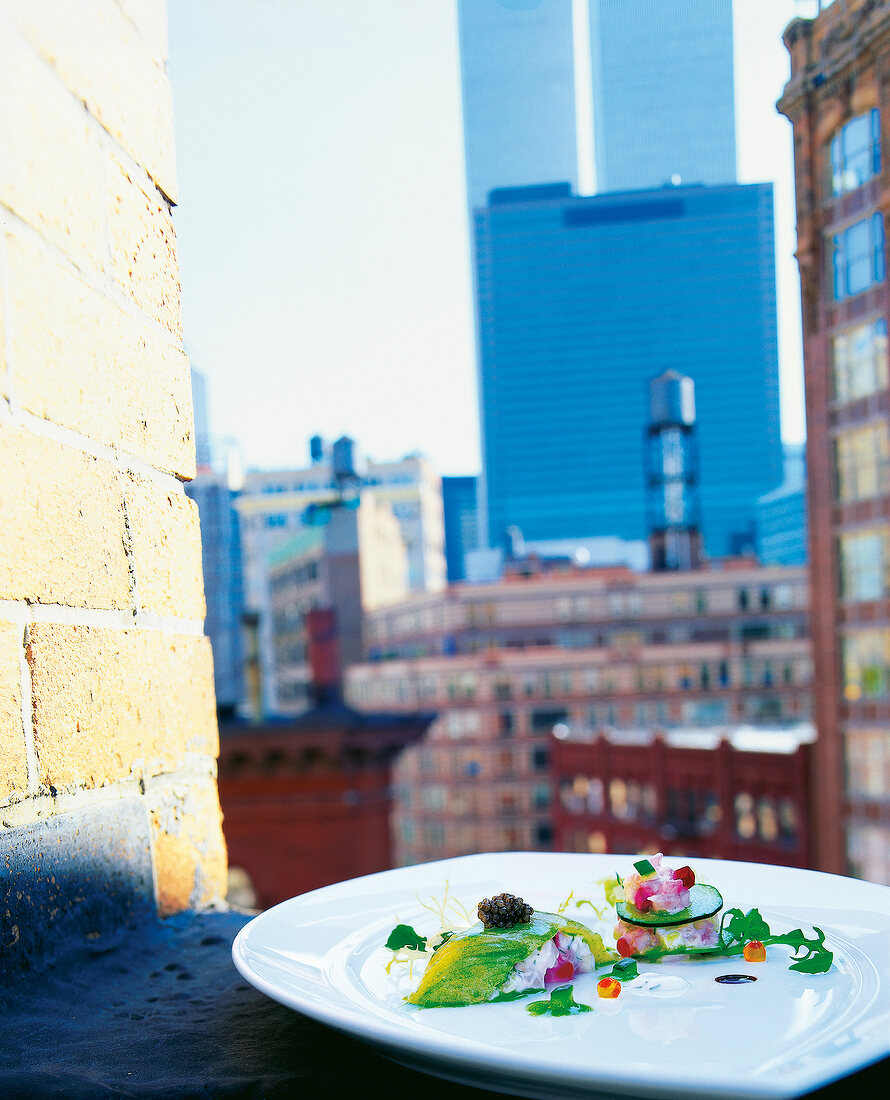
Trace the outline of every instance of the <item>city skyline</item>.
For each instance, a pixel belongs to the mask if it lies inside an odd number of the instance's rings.
[[[371,457],[381,460],[418,450],[443,474],[475,473],[479,468],[477,403],[457,51],[457,20],[452,5],[411,5],[385,0],[370,12],[356,2],[300,6],[260,0],[182,0],[170,9],[171,70],[178,139],[181,205],[175,215],[182,265],[186,342],[194,366],[208,376],[212,432],[240,440],[246,465],[257,468],[303,465],[310,434],[351,434]],[[788,70],[780,32],[795,14],[809,14],[790,2],[736,5],[736,108],[740,182],[776,179],[784,439],[803,438],[797,269],[794,260],[789,125],[773,109]],[[217,225],[235,203],[240,213],[221,240]],[[270,134],[289,131],[295,136],[289,148],[271,141]]]
[[[576,198],[551,186],[499,190],[486,208],[475,210],[484,457],[482,515],[489,546],[501,546],[507,530],[516,526],[528,540],[616,537],[645,541],[648,531],[644,438],[649,420],[648,386],[653,376],[671,368],[691,377],[695,390],[700,528],[706,553],[717,558],[753,549],[756,500],[782,481],[772,254],[772,189],[769,184],[677,187]],[[742,470],[737,456],[748,454]]]

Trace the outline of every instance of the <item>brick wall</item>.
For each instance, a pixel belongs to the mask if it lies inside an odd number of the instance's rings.
[[[166,72],[166,0],[0,0],[0,834],[34,833],[35,826],[71,812],[135,804],[150,841],[156,902],[163,913],[206,904],[223,893],[226,863],[216,785],[218,744],[209,643],[202,633],[204,607],[198,515],[181,484],[196,472],[189,369],[182,345],[179,280],[171,209],[176,197],[171,95]]]

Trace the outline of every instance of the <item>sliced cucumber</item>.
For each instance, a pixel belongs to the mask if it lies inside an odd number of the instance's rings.
[[[627,901],[617,902],[616,911],[620,919],[629,925],[666,927],[679,925],[711,917],[720,911],[724,904],[721,894],[715,887],[704,884],[695,884],[690,889],[690,903],[686,908],[671,914],[654,910],[643,912]]]

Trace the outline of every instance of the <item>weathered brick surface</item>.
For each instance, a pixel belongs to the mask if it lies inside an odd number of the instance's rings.
[[[13,794],[22,795],[27,791],[27,762],[21,711],[21,684],[20,657],[22,642],[22,627],[0,619],[0,800]]]
[[[154,483],[138,478],[130,478],[127,483],[126,503],[140,604],[141,608],[158,614],[203,620],[206,610],[203,587],[200,530],[197,505],[182,493],[165,489]]]
[[[65,87],[80,101],[109,133],[148,173],[169,198],[176,200],[176,183],[171,92],[161,58],[153,55],[152,48],[115,0],[43,0],[15,5],[18,27],[35,50],[51,65]],[[151,23],[150,7],[164,9],[165,4],[134,4],[136,16],[143,15],[143,24],[156,43],[159,37],[158,17]]]
[[[112,257],[111,267],[115,280],[138,306],[180,341],[182,336],[179,275],[175,244],[175,235],[169,208],[156,190],[152,193],[113,156],[108,165],[108,233]]]
[[[119,6],[138,30],[152,57],[161,64],[165,64],[168,54],[168,27],[166,3],[155,0],[117,0]]]
[[[12,233],[7,240],[9,282],[14,324],[10,358],[17,401],[24,409],[184,477],[193,477],[195,467],[189,368],[186,354],[145,325],[140,323],[66,267],[46,255],[36,244]]]
[[[105,193],[106,164],[99,137],[83,107],[18,36],[1,25],[3,51],[0,66],[0,200],[85,270],[102,270],[105,253],[105,212],[101,202],[89,200]]]
[[[222,818],[215,780],[209,774],[203,782],[192,780],[188,784],[166,781],[163,786],[150,789],[146,795],[151,816],[159,910],[165,915],[185,908],[199,908],[224,897],[226,892],[227,858],[222,835]]]
[[[0,515],[0,597],[108,609],[130,606],[130,581],[124,541],[124,515],[119,473],[115,466],[79,451],[0,422]]]
[[[36,624],[31,627],[28,659],[31,671],[35,738],[41,783],[62,789],[81,784],[92,787],[133,775],[150,776],[182,768],[188,753],[217,756],[218,744],[209,641],[204,637],[172,635],[145,630],[117,631],[91,627]]]

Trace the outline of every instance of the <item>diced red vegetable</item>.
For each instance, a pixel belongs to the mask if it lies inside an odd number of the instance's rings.
[[[695,875],[691,867],[684,865],[674,871],[674,879],[681,881],[687,890],[691,888],[695,883]]]

